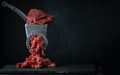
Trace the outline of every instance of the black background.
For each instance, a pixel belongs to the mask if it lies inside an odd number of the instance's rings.
[[[120,8],[119,6],[119,2],[115,1],[95,0],[5,0],[9,3],[15,6],[25,13],[26,14],[28,13],[31,8],[41,9],[47,13],[55,16],[55,22],[49,26],[48,27],[47,37],[49,42],[48,49],[44,52],[46,53],[46,57],[50,58],[50,60],[54,62],[58,65],[75,64],[93,64],[98,66],[102,66],[104,68],[109,68],[110,70],[114,70],[117,72],[116,68],[117,68],[120,62],[119,61],[120,40],[120,17],[119,12],[118,12]],[[30,55],[27,48],[26,47],[25,43],[26,41],[26,37],[24,25],[25,24],[24,20],[14,12],[11,10],[7,8],[1,7],[1,25],[0,23],[1,29],[1,42],[0,57],[1,61],[0,62],[0,67],[1,67],[7,64],[17,64],[15,63],[24,61],[24,59]]]

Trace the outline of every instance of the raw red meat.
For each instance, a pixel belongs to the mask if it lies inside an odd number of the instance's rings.
[[[29,51],[31,54],[28,58],[26,58],[24,62],[20,63],[17,63],[16,67],[19,68],[33,68],[38,69],[45,66],[53,68],[57,65],[56,64],[51,62],[48,58],[45,58],[44,50],[45,51],[44,45],[45,43],[42,37],[37,35],[35,36],[33,36],[30,41],[31,47]],[[54,21],[54,17],[44,13],[43,11],[35,9],[31,9],[29,13],[28,14],[27,22],[26,23],[30,25],[31,24],[40,24],[38,25],[50,24]]]
[[[49,24],[53,23],[54,19],[54,16],[50,15],[49,15],[45,13],[41,10],[33,9],[32,8],[28,14],[27,20],[27,24],[39,24],[40,25]]]

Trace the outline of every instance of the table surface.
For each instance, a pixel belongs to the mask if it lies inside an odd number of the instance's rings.
[[[44,74],[48,73],[52,73],[50,74],[55,73],[60,74],[64,73],[68,74],[66,73],[83,73],[81,74],[88,73],[86,74],[91,73],[97,73],[97,70],[95,66],[93,65],[76,65],[62,66],[58,66],[55,68],[48,68],[44,67],[46,68],[36,69],[20,69],[15,67],[15,65],[7,65],[1,69],[0,70],[0,74],[8,74],[6,73],[11,74],[40,74],[44,73]]]

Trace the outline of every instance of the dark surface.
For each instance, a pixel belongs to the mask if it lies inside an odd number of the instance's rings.
[[[79,65],[69,66],[71,65],[67,66],[59,66],[55,68],[48,68],[34,69],[19,69],[14,66],[16,65],[7,65],[0,70],[0,74],[49,74],[47,73],[52,74],[97,74],[103,72],[101,71],[102,72],[98,71],[98,70],[97,67],[96,69],[94,65]]]
[[[107,72],[111,74],[111,72],[115,75],[115,73],[120,73],[116,68],[120,68],[120,60],[119,62],[120,56],[120,52],[119,54],[120,48],[120,10],[119,12],[120,7],[119,0],[67,0],[5,0],[9,3],[15,6],[25,13],[26,14],[28,13],[31,8],[35,8],[40,9],[50,14],[55,16],[55,22],[51,25],[48,27],[48,31],[47,36],[49,44],[48,45],[47,50],[45,50],[46,57],[48,57],[51,61],[56,63],[57,65],[74,64],[91,64],[103,66],[105,69],[105,71],[108,70]],[[0,67],[2,67],[8,64],[16,64],[16,63],[24,61],[26,57],[30,55],[27,48],[25,44],[26,40],[25,30],[24,26],[25,22],[15,13],[9,9],[7,8],[3,8],[1,5],[1,20],[0,25],[1,39],[0,41],[2,45],[1,44],[0,51],[0,57],[1,61],[0,63]]]

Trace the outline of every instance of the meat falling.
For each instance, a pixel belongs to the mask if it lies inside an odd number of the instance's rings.
[[[30,40],[30,49],[29,51],[31,55],[25,59],[26,60],[20,63],[17,63],[16,67],[19,68],[32,68],[39,69],[43,67],[48,67],[53,68],[57,65],[56,64],[51,62],[48,58],[45,58],[45,52],[44,54],[45,49],[44,44],[45,46],[45,42],[42,36],[37,35],[33,36]],[[45,13],[41,10],[33,9],[32,8],[28,14],[26,23],[29,25],[33,24],[42,25],[48,24],[48,25],[52,23],[53,23],[54,19],[54,17]]]

